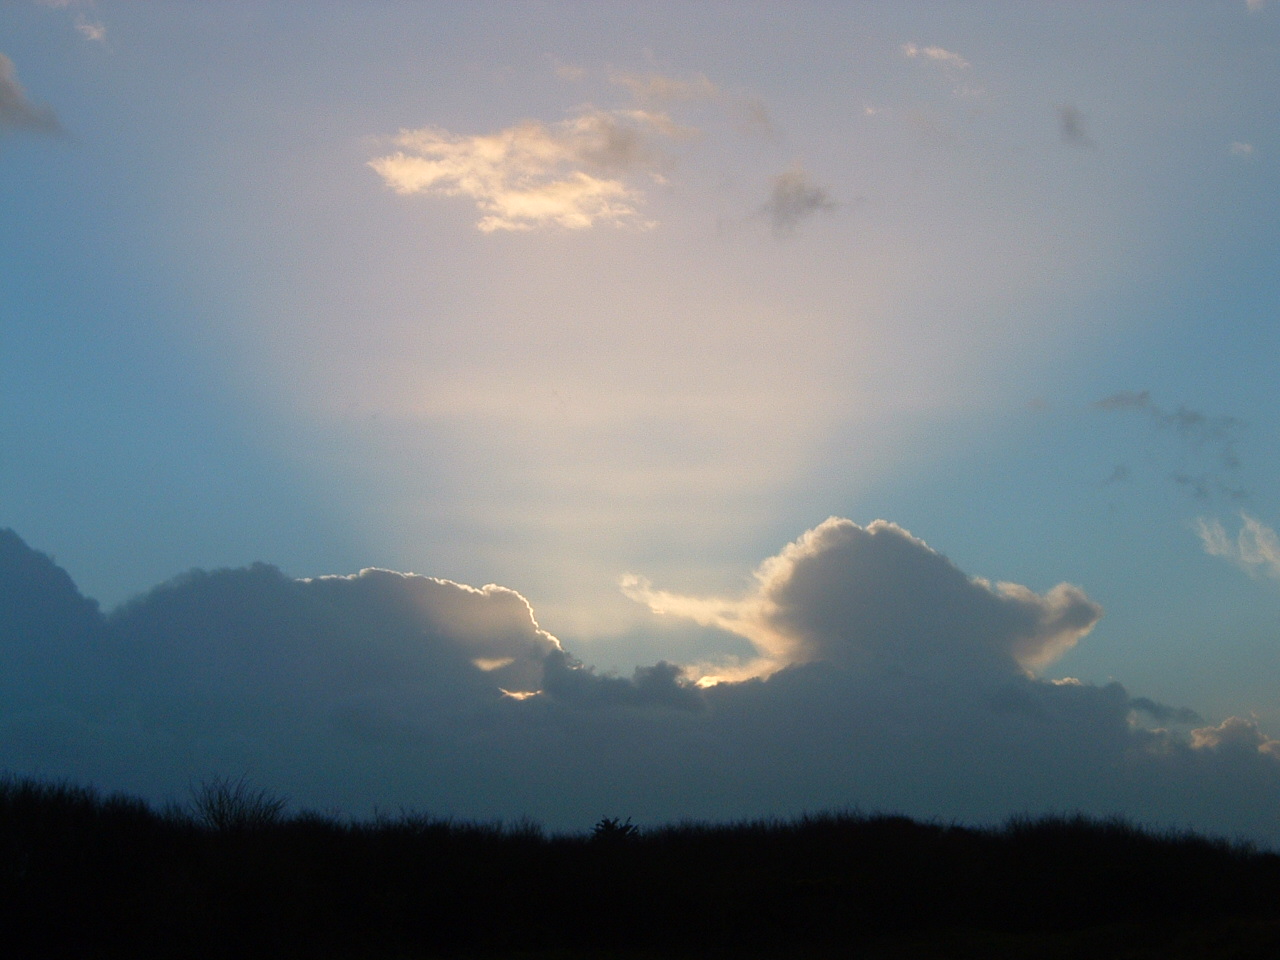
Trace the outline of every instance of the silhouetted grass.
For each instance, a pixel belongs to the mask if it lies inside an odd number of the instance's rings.
[[[958,957],[1280,957],[1280,857],[1253,847],[1189,833],[1153,833],[1123,821],[1064,817],[1013,820],[1002,829],[980,829],[850,813],[728,824],[684,824],[639,828],[619,818],[605,818],[582,835],[548,835],[534,823],[474,823],[407,814],[358,821],[307,813],[288,815],[281,800],[242,781],[214,780],[197,787],[190,807],[156,810],[139,800],[71,785],[0,779],[0,947],[6,956],[245,958],[556,958],[835,957],[901,958]]]

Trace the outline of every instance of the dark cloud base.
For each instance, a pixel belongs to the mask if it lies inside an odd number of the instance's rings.
[[[1057,643],[1064,630],[1085,631],[1097,612],[1075,588],[1044,595],[969,579],[919,541],[890,524],[866,528],[831,520],[788,549],[792,569],[771,560],[770,596],[789,599],[776,624],[795,624],[822,656],[786,666],[766,678],[699,688],[668,662],[638,669],[631,678],[601,675],[578,661],[537,624],[526,601],[513,591],[382,571],[299,581],[268,565],[186,574],[104,615],[53,562],[10,531],[0,532],[0,768],[16,774],[88,783],[161,801],[180,796],[200,777],[247,774],[305,807],[356,814],[402,808],[473,819],[531,817],[555,828],[581,828],[609,813],[647,823],[738,819],[853,808],[972,823],[998,823],[1012,814],[1075,811],[1273,841],[1280,839],[1280,770],[1276,744],[1240,717],[1189,731],[1195,714],[1131,696],[1123,686],[1046,682],[1016,668],[1029,643]],[[911,623],[938,633],[891,655]],[[836,654],[837,635],[876,655]],[[849,590],[851,581],[879,577],[872,595]]]

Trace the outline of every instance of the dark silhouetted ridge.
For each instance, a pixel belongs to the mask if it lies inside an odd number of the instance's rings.
[[[608,817],[584,835],[546,835],[535,823],[477,824],[409,814],[363,822],[284,812],[282,800],[240,781],[217,779],[202,784],[189,808],[158,811],[139,800],[72,786],[0,780],[0,940],[8,957],[376,957],[380,958],[777,957],[1271,957],[1280,955],[1280,856],[1250,846],[1188,833],[1152,833],[1122,821],[1065,817],[1012,821],[1002,829],[973,829],[885,816],[838,814],[724,825],[686,824],[645,829]]]

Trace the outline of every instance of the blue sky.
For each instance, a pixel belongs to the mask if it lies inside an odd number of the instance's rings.
[[[300,579],[377,567],[518,591],[557,643],[600,672],[674,662],[686,677],[767,675],[785,665],[746,610],[761,597],[758,566],[831,516],[896,524],[974,578],[1023,585],[1041,598],[1070,583],[1103,613],[1033,671],[1041,682],[1069,678],[1196,711],[1209,730],[1237,716],[1266,738],[1280,735],[1280,588],[1276,280],[1280,9],[1264,2],[1154,4],[215,4],[11,3],[0,9],[0,524],[51,556],[106,612],[190,568],[240,568],[263,560]]]

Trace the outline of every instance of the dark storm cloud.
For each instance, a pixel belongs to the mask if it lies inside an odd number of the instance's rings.
[[[18,130],[48,134],[59,134],[62,128],[52,110],[46,106],[32,102],[19,82],[13,62],[0,52],[0,132],[7,130]]]
[[[1123,686],[1037,680],[1024,666],[1086,633],[1099,611],[1077,587],[1040,593],[972,578],[893,524],[856,525],[833,519],[761,566],[759,591],[724,616],[778,645],[769,676],[697,687],[692,670],[667,662],[637,669],[630,678],[598,674],[562,649],[516,592],[374,569],[347,577],[295,580],[267,565],[182,575],[104,616],[54,563],[7,531],[0,539],[0,766],[16,773],[85,781],[160,798],[182,797],[189,783],[214,775],[249,775],[303,805],[367,815],[375,804],[470,817],[534,815],[556,827],[583,828],[604,815],[627,815],[643,822],[760,816],[851,805],[987,823],[1013,813],[1075,809],[1276,839],[1275,802],[1280,795],[1280,749],[1250,721],[1234,718],[1181,735],[1135,724],[1137,712],[1162,723],[1199,723],[1190,712],[1130,695]]]

